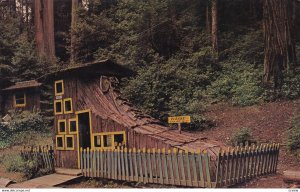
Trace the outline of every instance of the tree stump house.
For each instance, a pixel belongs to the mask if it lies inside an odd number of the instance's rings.
[[[80,148],[84,149],[88,148],[92,149],[113,149],[120,146],[131,148],[145,148],[170,149],[175,148],[192,151],[206,150],[213,155],[218,154],[220,149],[220,143],[204,138],[196,138],[191,134],[184,132],[180,134],[178,130],[172,130],[168,127],[164,126],[157,120],[136,110],[131,104],[121,97],[118,87],[119,78],[132,75],[133,71],[110,60],[104,60],[62,70],[46,75],[39,80],[53,84],[54,102],[54,117],[53,140],[55,144],[56,167],[69,168],[80,168]]]

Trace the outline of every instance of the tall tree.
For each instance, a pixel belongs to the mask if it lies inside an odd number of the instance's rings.
[[[211,0],[211,9],[212,25],[211,23],[212,27],[211,31],[212,45],[213,50],[218,56],[218,0]]]
[[[293,11],[293,0],[264,0],[263,9],[264,19],[263,23],[265,43],[264,60],[264,82],[269,82],[272,76],[274,79],[274,85],[275,89],[280,88],[283,82],[283,70],[290,70],[296,62],[295,41],[294,36]]]
[[[54,23],[53,4],[53,0],[35,0],[34,3],[34,8],[35,30],[35,34],[37,50],[39,56],[45,57],[51,60],[55,58],[55,52],[54,31]]]
[[[71,30],[71,48],[70,55],[71,59],[70,57],[70,62],[73,63],[75,62],[75,57],[76,55],[75,50],[76,52],[75,46],[76,36],[74,30],[75,26],[77,22],[77,13],[79,2],[79,0],[72,0],[72,9]]]

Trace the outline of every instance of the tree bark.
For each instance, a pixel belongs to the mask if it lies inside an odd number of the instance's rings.
[[[74,29],[76,25],[77,21],[77,11],[79,3],[79,0],[72,0],[72,9],[71,26],[71,46],[70,61],[71,63],[75,63],[76,61],[76,49],[75,45],[76,39],[76,35],[74,33]]]
[[[283,82],[283,72],[288,70],[293,69],[293,65],[296,64],[295,44],[294,33],[294,28],[292,16],[292,0],[264,0],[263,9],[264,7],[264,19],[263,23],[265,43],[264,60],[264,82],[269,82],[272,76],[274,79],[274,88],[276,89],[280,88]]]
[[[55,51],[54,30],[54,19],[53,4],[53,0],[35,0],[34,5],[34,11],[35,35],[37,51],[39,56],[48,58],[49,60],[53,60],[55,57]]]
[[[211,0],[211,9],[212,25],[211,33],[212,43],[212,48],[214,52],[218,55],[218,3],[217,1],[219,0]]]
[[[35,31],[35,35],[36,47],[38,55],[42,57],[43,56],[45,55],[44,35],[43,28],[43,14],[42,3],[44,3],[40,0],[35,0],[34,3],[34,19]]]
[[[210,23],[211,19],[210,10],[209,11],[210,7],[209,1],[206,6],[206,30],[208,34],[211,34],[211,21]]]

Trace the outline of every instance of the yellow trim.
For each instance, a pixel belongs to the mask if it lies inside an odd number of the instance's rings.
[[[64,94],[64,84],[63,80],[57,80],[59,81],[55,81],[55,96],[59,96]],[[58,84],[61,83],[62,85],[62,92],[58,93],[57,90],[57,84]]]
[[[75,149],[74,144],[75,144],[74,141],[74,135],[65,135],[65,149],[68,150],[74,150]],[[67,144],[67,138],[72,138],[72,147],[68,147]]]
[[[66,134],[67,126],[66,119],[59,119],[58,122],[58,126],[57,124],[58,130],[58,134]],[[65,125],[65,132],[61,132],[60,129],[60,124],[62,121]]]
[[[69,119],[68,123],[69,133],[70,134],[77,134],[78,130],[77,119],[75,118],[71,118],[73,119]],[[75,121],[76,125],[75,124],[76,128],[76,131],[71,131],[71,122],[74,121]]]
[[[14,106],[17,107],[25,107],[26,105],[26,95],[27,94],[23,93],[24,97],[24,103],[22,104],[17,104],[16,101],[16,94],[14,94]]]
[[[90,128],[90,132],[91,142],[92,140],[93,135],[92,132],[92,123],[91,110],[89,109],[85,110],[77,111],[75,112],[76,116],[77,132],[77,143],[78,159],[78,168],[80,168],[80,153],[79,138],[79,130],[78,119],[78,115],[82,113],[89,113],[89,118]]]
[[[126,134],[126,132],[124,131],[119,131],[117,132],[108,132],[98,133],[92,134],[92,138],[91,142],[92,142],[91,148],[94,149],[113,149],[117,146],[115,146],[114,135],[119,134],[123,134],[125,144],[124,142],[125,146],[127,141]],[[105,135],[111,135],[112,137],[112,146],[108,147],[104,147],[104,141],[103,136]],[[95,147],[94,142],[94,136],[101,136],[101,147]]]
[[[64,104],[64,114],[68,114],[73,113],[73,107],[72,102],[72,98],[67,98],[63,100]],[[70,111],[66,111],[66,102],[69,101],[70,101],[71,110]]]
[[[65,141],[64,140],[64,136],[62,135],[56,135],[56,143],[55,147],[56,145],[56,150],[64,150],[64,145]],[[58,138],[62,138],[62,144],[63,146],[62,147],[58,147],[57,145],[58,141],[57,143]]]
[[[54,114],[57,115],[63,114],[63,100],[55,100],[54,103]],[[56,107],[56,103],[61,103],[61,112],[57,112],[56,109],[57,111]]]

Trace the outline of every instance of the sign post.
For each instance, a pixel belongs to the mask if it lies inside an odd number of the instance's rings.
[[[169,124],[173,124],[177,123],[178,125],[178,129],[181,134],[181,128],[182,130],[181,126],[181,123],[190,123],[191,121],[191,120],[190,116],[176,116],[172,117],[168,117],[168,122]]]

